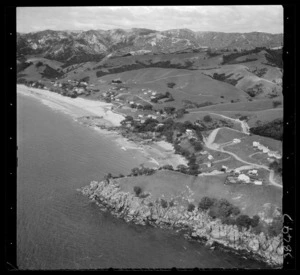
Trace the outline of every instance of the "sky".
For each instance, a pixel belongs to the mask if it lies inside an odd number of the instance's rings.
[[[55,30],[95,30],[99,29],[106,30],[119,28],[123,29],[138,28],[146,28],[160,31],[171,29],[185,28],[195,31],[237,32],[252,32],[283,33],[283,7],[279,5],[241,6],[142,6],[136,7],[130,6],[118,6],[72,7],[17,7],[17,32],[26,33],[39,31],[48,29]]]

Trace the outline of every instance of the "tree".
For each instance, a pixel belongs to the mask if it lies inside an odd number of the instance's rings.
[[[212,119],[209,115],[206,115],[206,117],[205,115],[203,119],[205,123],[206,121],[208,123],[212,121]]]
[[[252,218],[251,225],[253,227],[255,227],[259,224],[260,218],[258,215],[254,215]]]
[[[169,88],[173,88],[176,84],[174,82],[170,82],[168,83],[167,84],[167,85]]]
[[[166,200],[162,199],[160,201],[161,205],[163,208],[167,208],[168,206],[168,202]]]
[[[187,210],[188,212],[192,212],[195,208],[195,205],[191,203],[189,203],[188,206]]]
[[[213,206],[216,202],[216,199],[215,198],[203,197],[199,203],[198,205],[198,209],[203,210],[207,210]]]
[[[279,217],[275,217],[270,225],[269,224],[268,231],[268,235],[272,237],[279,235],[282,231],[283,227],[283,216],[277,216]]]
[[[137,186],[134,186],[134,191],[137,197],[138,196],[139,197],[142,192],[142,191],[141,187]]]
[[[241,228],[242,227],[244,227],[248,229],[251,225],[252,223],[252,219],[247,215],[241,215],[237,217],[236,222],[237,226]]]
[[[202,144],[200,144],[202,143],[198,141],[194,143],[194,148],[196,152],[201,151],[203,148]]]

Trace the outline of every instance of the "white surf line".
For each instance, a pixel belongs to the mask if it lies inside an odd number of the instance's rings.
[[[269,169],[267,166],[258,164],[252,163],[245,161],[236,155],[236,154],[229,151],[224,150],[222,147],[220,149],[218,144],[214,144],[214,141],[217,134],[220,129],[221,128],[217,128],[216,130],[215,128],[207,138],[204,137],[203,140],[205,144],[206,147],[212,150],[221,152],[226,153],[232,156],[237,160],[243,163],[253,166],[253,167],[265,169],[265,170],[270,171],[269,178],[270,183],[275,186],[282,188],[282,185],[279,184],[274,181],[274,171]]]

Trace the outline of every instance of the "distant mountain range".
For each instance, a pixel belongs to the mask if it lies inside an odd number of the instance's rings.
[[[200,32],[196,32],[186,29],[176,29],[164,31],[157,31],[148,29],[136,28],[126,30],[121,29],[105,30],[73,31],[58,31],[48,30],[31,33],[17,33],[17,52],[18,56],[31,55],[38,55],[50,59],[66,63],[76,63],[90,61],[99,61],[106,56],[120,55],[125,54],[131,55],[147,53],[153,54],[162,53],[173,53],[186,50],[195,50],[203,48],[238,50],[247,50],[259,47],[274,48],[283,46],[283,34],[274,34],[257,32],[245,33]]]

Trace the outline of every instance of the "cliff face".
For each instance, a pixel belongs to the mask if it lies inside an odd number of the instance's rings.
[[[167,227],[179,229],[184,229],[188,231],[188,237],[205,241],[207,245],[219,244],[233,249],[237,251],[244,251],[248,252],[257,258],[275,266],[279,266],[283,264],[283,249],[282,236],[278,236],[271,238],[267,238],[264,233],[257,235],[245,229],[241,231],[236,226],[222,224],[220,220],[216,219],[214,220],[204,212],[201,212],[196,209],[192,212],[188,212],[185,207],[175,204],[171,207],[163,208],[160,202],[151,200],[151,195],[145,198],[140,198],[130,193],[121,191],[117,183],[112,180],[105,180],[100,182],[93,181],[89,186],[83,187],[80,191],[98,204],[101,208],[109,210],[114,215],[127,221],[142,225],[149,224],[161,227]]]

